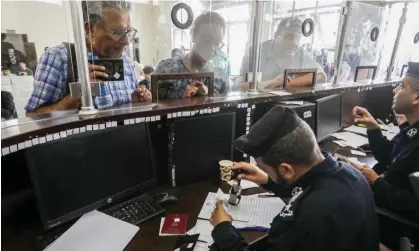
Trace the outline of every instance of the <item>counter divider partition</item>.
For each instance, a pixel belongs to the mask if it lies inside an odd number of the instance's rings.
[[[320,95],[325,95],[341,93],[354,90],[365,91],[388,86],[396,86],[401,80],[396,80],[392,81],[382,82],[376,81],[370,85],[351,83],[337,86],[329,84],[319,85],[313,90],[310,88],[291,88],[287,90],[292,93],[291,95],[281,96],[271,94],[267,92],[256,95],[248,95],[245,93],[229,93],[229,95],[222,97],[199,97],[159,101],[156,103],[137,103],[120,106],[107,110],[103,110],[91,117],[82,117],[78,115],[76,111],[70,111],[66,113],[53,113],[39,116],[32,119],[24,118],[19,120],[15,126],[2,127],[1,140],[2,155],[6,155],[13,152],[38,144],[75,134],[93,130],[101,130],[110,127],[121,126],[138,123],[157,122],[165,118],[170,119],[175,119],[178,117],[184,117],[211,114],[217,112],[224,108],[247,108],[262,103],[288,100]]]

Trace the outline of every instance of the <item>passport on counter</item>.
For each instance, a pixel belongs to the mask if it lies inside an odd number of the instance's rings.
[[[184,235],[186,232],[188,218],[188,214],[181,214],[169,213],[167,214],[166,214],[165,218],[161,232],[163,234],[175,234]]]

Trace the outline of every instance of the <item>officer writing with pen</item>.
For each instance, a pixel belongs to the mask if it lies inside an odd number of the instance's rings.
[[[360,171],[346,163],[338,161],[331,156],[322,154],[317,144],[311,128],[290,109],[278,106],[273,108],[258,121],[247,135],[243,135],[235,141],[235,147],[239,150],[256,158],[257,166],[246,163],[235,163],[232,169],[245,171],[238,178],[254,181],[279,196],[292,196],[289,202],[273,220],[265,242],[258,250],[274,251],[305,250],[338,251],[377,251],[379,247],[378,226],[376,217],[374,199],[368,184]],[[218,202],[210,220],[214,228],[211,235],[220,251],[240,251],[254,250],[231,224],[232,218],[225,212],[221,202]]]
[[[409,174],[419,171],[419,62],[409,62],[407,71],[400,85],[394,90],[393,109],[396,114],[403,114],[407,121],[400,125],[400,133],[390,141],[382,134],[377,122],[366,109],[359,107],[353,109],[354,122],[366,125],[370,147],[378,163],[372,168],[366,165],[362,165],[355,163],[351,163],[361,171],[370,184],[373,192],[377,206],[390,210],[414,222],[419,222],[419,200],[409,180]],[[401,226],[387,218],[380,219],[381,241],[390,248],[397,247],[400,239],[403,235]],[[419,240],[419,232],[417,237]]]

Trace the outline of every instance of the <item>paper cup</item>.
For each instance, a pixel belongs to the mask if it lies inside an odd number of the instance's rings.
[[[231,180],[232,176],[232,170],[229,168],[232,167],[234,163],[232,161],[228,160],[221,160],[220,162],[219,160],[220,172],[220,177],[222,181],[226,181],[227,182]]]

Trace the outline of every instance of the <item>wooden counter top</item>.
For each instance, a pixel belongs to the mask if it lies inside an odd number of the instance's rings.
[[[376,82],[372,84],[365,85],[365,84],[350,83],[334,86],[330,84],[320,84],[313,90],[309,87],[291,88],[287,90],[292,95],[280,96],[265,92],[255,95],[251,95],[241,92],[230,92],[227,96],[221,97],[199,97],[179,99],[175,99],[160,101],[154,104],[150,102],[127,104],[112,108],[99,111],[96,115],[82,117],[78,115],[76,110],[55,112],[49,114],[45,114],[30,118],[21,118],[21,119],[2,122],[2,131],[1,135],[2,147],[20,143],[32,139],[32,138],[65,131],[69,129],[95,124],[104,124],[111,121],[120,125],[126,120],[154,116],[161,117],[173,112],[197,110],[201,109],[210,108],[236,107],[241,104],[245,103],[249,105],[265,102],[281,101],[285,100],[302,98],[317,95],[324,95],[340,93],[353,90],[364,91],[387,86],[396,86],[399,80],[385,82]]]

